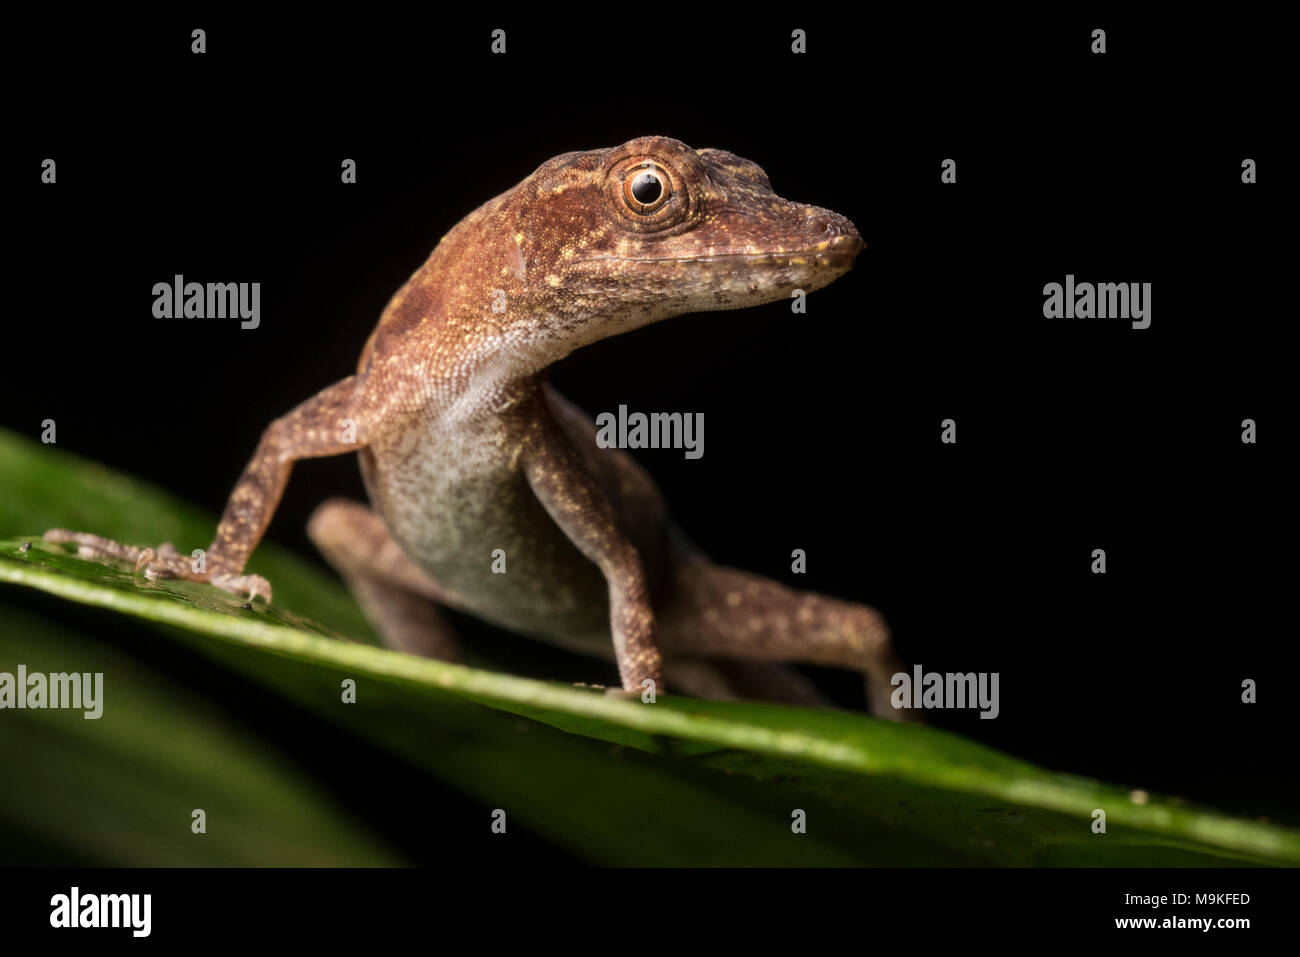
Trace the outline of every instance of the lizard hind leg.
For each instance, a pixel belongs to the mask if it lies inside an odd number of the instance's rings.
[[[760,576],[714,564],[694,553],[677,562],[671,588],[660,609],[660,638],[666,655],[686,655],[768,662],[798,662],[857,670],[864,674],[868,704],[874,715],[893,720],[916,720],[911,713],[891,706],[892,676],[903,670],[902,662],[893,651],[890,633],[881,615],[870,607],[810,592],[795,590]]]
[[[459,663],[461,647],[452,627],[436,606],[445,603],[445,591],[409,559],[390,535],[380,516],[362,504],[334,498],[318,506],[308,522],[308,535],[343,579],[388,648],[424,657]]]

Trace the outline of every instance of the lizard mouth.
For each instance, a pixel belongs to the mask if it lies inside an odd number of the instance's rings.
[[[858,235],[840,235],[808,247],[782,248],[763,250],[724,250],[686,256],[597,256],[580,259],[576,263],[605,262],[622,262],[652,265],[663,264],[678,265],[696,263],[713,265],[778,266],[821,266],[840,268],[849,267],[865,245]]]

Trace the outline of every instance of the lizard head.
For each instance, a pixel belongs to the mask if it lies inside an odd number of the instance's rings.
[[[667,137],[642,137],[610,149],[566,154],[552,159],[501,199],[496,209],[509,231],[505,249],[494,254],[511,301],[526,316],[547,318],[535,326],[550,359],[590,342],[677,314],[739,308],[790,297],[794,290],[815,291],[849,270],[864,244],[852,223],[843,215],[776,196],[764,171],[756,164],[721,149],[694,149]]]

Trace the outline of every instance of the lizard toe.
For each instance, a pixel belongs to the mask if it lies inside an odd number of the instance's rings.
[[[245,597],[250,601],[260,597],[268,604],[272,601],[272,590],[269,581],[260,575],[235,575],[213,574],[208,577],[211,584],[228,592]]]

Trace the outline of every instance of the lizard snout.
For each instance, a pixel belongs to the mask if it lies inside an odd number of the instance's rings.
[[[810,244],[813,249],[850,257],[856,256],[864,247],[864,242],[853,223],[846,217],[831,211],[809,206],[805,212],[806,217],[805,225],[810,235]]]

